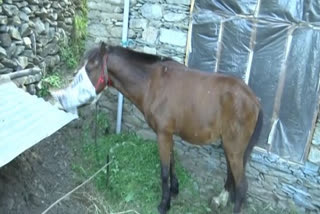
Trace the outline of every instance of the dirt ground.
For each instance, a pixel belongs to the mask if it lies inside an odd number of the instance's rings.
[[[49,137],[45,139],[13,160],[8,164],[0,168],[0,214],[34,214],[41,213],[54,202],[79,184],[72,170],[72,161],[76,158],[82,158],[77,156],[76,147],[77,140],[70,140],[76,138],[84,118],[73,121]],[[53,208],[47,213],[66,213],[71,214],[90,213],[90,202],[87,197],[97,194],[89,183]]]

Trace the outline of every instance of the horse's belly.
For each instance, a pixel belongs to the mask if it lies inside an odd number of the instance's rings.
[[[193,144],[203,145],[206,144],[216,144],[218,139],[220,138],[219,134],[217,133],[213,130],[208,129],[206,130],[201,130],[193,129],[193,131],[182,131],[179,133],[178,134],[183,140]]]

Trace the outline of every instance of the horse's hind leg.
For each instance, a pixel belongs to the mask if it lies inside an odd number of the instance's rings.
[[[217,207],[224,207],[228,204],[227,203],[230,196],[232,202],[234,202],[235,197],[234,196],[234,181],[232,173],[230,168],[230,164],[228,159],[226,155],[227,169],[227,178],[225,183],[224,188],[219,195],[219,196],[213,198],[212,203]]]
[[[245,170],[243,162],[244,158],[244,152],[246,147],[243,148],[240,146],[244,144],[240,142],[247,142],[245,141],[239,141],[239,139],[235,140],[237,141],[229,142],[231,141],[224,142],[224,146],[226,155],[230,165],[230,169],[233,176],[234,182],[234,193],[235,201],[233,213],[240,213],[241,209],[241,207],[246,196],[248,186],[245,174]],[[234,146],[237,145],[237,147]]]
[[[160,214],[165,214],[170,208],[171,195],[169,185],[169,177],[171,161],[170,162],[171,156],[172,151],[173,153],[173,142],[172,135],[164,133],[158,133],[158,146],[161,164],[161,171],[162,191],[162,196],[161,201],[158,207],[158,212],[159,210]]]

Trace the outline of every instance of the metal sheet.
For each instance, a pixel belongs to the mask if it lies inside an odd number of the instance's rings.
[[[31,95],[19,88],[11,81],[7,81],[4,83],[0,83],[0,167],[1,167],[9,162],[26,150],[52,134],[71,121],[78,117],[77,116],[60,110],[40,98]]]

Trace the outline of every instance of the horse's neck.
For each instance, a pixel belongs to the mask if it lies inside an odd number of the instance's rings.
[[[122,60],[118,56],[108,67],[110,74],[111,79],[113,82],[113,86],[138,107],[142,112],[142,108],[145,94],[146,94],[147,86],[149,81],[148,79],[148,75],[143,73],[137,66],[130,66],[127,61]]]

